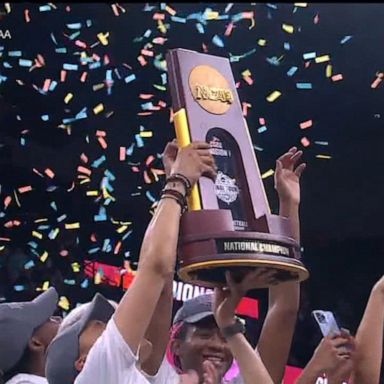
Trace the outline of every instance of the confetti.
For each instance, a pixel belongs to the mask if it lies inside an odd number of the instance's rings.
[[[99,104],[95,107],[93,109],[94,114],[96,115],[102,112],[103,110],[104,112],[104,108],[103,104],[99,103],[101,104]]]
[[[282,93],[280,91],[276,90],[277,91],[274,91],[266,98],[268,102],[273,102],[277,100],[281,95]]]
[[[294,66],[290,68],[287,73],[288,76],[291,77],[297,72],[298,69],[299,68]]]
[[[347,35],[349,36],[345,36],[340,42],[340,44],[344,44],[351,40],[353,36]]]
[[[329,61],[330,59],[329,55],[325,55],[317,57],[315,59],[316,64],[317,63],[321,63]]]
[[[316,155],[316,158],[321,159],[331,159],[332,157],[328,155]]]
[[[261,175],[262,179],[265,179],[274,175],[274,171],[273,169],[269,169],[269,170],[265,172]]]
[[[296,88],[299,89],[312,89],[312,84],[310,83],[296,83]]]
[[[308,147],[310,144],[310,142],[308,138],[304,137],[301,139],[301,143],[304,147]]]
[[[316,57],[316,52],[311,52],[303,54],[303,59],[306,60],[312,59]]]
[[[300,128],[302,129],[306,129],[312,127],[313,123],[312,120],[307,120],[307,121],[300,123]]]
[[[375,76],[377,76],[375,80],[372,82],[371,87],[373,89],[377,88],[382,81],[383,77],[384,77],[384,73],[379,73]]]
[[[286,32],[290,34],[294,33],[294,27],[292,25],[284,24],[282,25],[282,29]]]
[[[212,40],[213,44],[214,44],[219,47],[224,47],[224,43],[221,38],[217,35],[215,35]]]
[[[331,77],[332,81],[336,82],[339,81],[343,80],[343,75],[341,74],[336,74],[338,75],[334,75]]]
[[[64,99],[64,103],[67,104],[72,100],[73,96],[73,95],[72,93],[68,93],[65,97]]]

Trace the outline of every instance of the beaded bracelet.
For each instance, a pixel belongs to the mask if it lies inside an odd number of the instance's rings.
[[[189,195],[191,191],[192,187],[191,183],[187,177],[179,173],[175,173],[171,175],[166,179],[166,183],[170,182],[171,181],[180,181],[184,186],[186,190],[187,195]]]
[[[186,199],[184,195],[180,192],[177,190],[172,189],[168,188],[170,189],[164,189],[161,191],[161,195],[165,194],[169,194],[174,196],[184,205],[186,205]]]
[[[181,209],[181,215],[187,210],[187,206],[175,196],[171,194],[164,193],[163,195],[162,193],[161,199],[163,199],[170,198],[174,200],[180,205]]]

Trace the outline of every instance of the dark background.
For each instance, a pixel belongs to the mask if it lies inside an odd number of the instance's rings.
[[[145,183],[144,170],[161,169],[161,153],[167,141],[174,137],[174,129],[169,120],[171,100],[168,91],[155,89],[154,84],[161,85],[163,70],[155,65],[154,58],[146,57],[148,64],[142,67],[137,59],[142,49],[159,35],[168,39],[164,45],[147,46],[161,62],[168,48],[185,48],[202,52],[205,43],[209,54],[224,56],[241,55],[256,47],[256,52],[231,64],[241,101],[251,103],[247,118],[261,172],[274,168],[276,158],[294,145],[302,148],[300,141],[305,135],[312,143],[303,151],[308,167],[302,179],[301,223],[305,262],[312,276],[303,286],[303,300],[291,358],[292,365],[304,366],[321,336],[309,315],[312,309],[332,309],[341,325],[355,332],[362,315],[371,287],[384,271],[382,221],[384,216],[382,200],[383,132],[383,87],[372,89],[371,84],[383,68],[384,8],[383,4],[310,4],[306,7],[296,7],[292,4],[236,4],[225,14],[226,3],[169,3],[180,18],[210,9],[230,17],[244,11],[255,11],[255,26],[250,29],[251,20],[239,20],[229,38],[223,35],[229,20],[207,20],[204,35],[197,32],[195,19],[179,24],[158,4],[120,4],[127,11],[115,17],[110,4],[59,3],[52,11],[40,12],[38,3],[11,4],[10,14],[3,8],[0,25],[2,31],[9,30],[13,38],[0,39],[1,55],[0,75],[6,77],[1,83],[0,128],[0,297],[4,300],[24,300],[32,298],[45,281],[49,281],[69,300],[71,308],[79,302],[89,301],[96,290],[118,300],[122,293],[121,289],[87,283],[82,270],[74,272],[70,264],[91,259],[118,266],[128,259],[135,266],[143,234],[151,216],[152,203],[146,193],[157,199],[164,177]],[[105,169],[116,177],[111,194],[116,200],[106,205],[107,221],[95,222],[94,217],[106,200],[86,196],[86,190],[99,190]],[[22,51],[22,58],[34,60],[38,53],[44,57],[46,65],[32,70],[19,66],[18,57],[10,57],[9,51]],[[88,167],[103,154],[106,159],[99,168],[93,168],[90,183],[79,184],[77,166],[84,165]],[[123,235],[116,232],[116,221],[129,221],[132,232],[123,242],[120,252],[116,256],[112,251]],[[94,69],[79,63],[79,55],[83,50],[91,57],[94,52],[101,57],[101,67]],[[88,118],[71,123],[71,135],[60,127],[63,119],[73,117],[86,106]],[[143,104],[149,101],[156,105],[160,99],[168,105],[148,116],[139,116]],[[277,212],[277,197],[273,187],[273,177],[264,179],[272,211]],[[114,81],[110,96],[105,88],[96,91],[91,87],[103,82],[110,68]],[[318,64],[313,60],[304,60],[302,54],[315,51],[318,56],[330,54],[331,62]],[[60,73],[64,63],[79,64],[79,71],[67,71],[67,81],[60,83]],[[42,88],[47,78],[59,82],[55,90],[42,95],[34,87]],[[138,148],[135,136],[141,128],[153,132],[153,138],[143,138],[144,145]],[[104,151],[97,142],[96,130],[105,130],[109,147]],[[156,12],[165,14],[166,34],[161,33],[153,16]],[[327,63],[332,65],[333,74],[343,74],[343,81],[334,82],[324,74]],[[133,153],[123,162],[119,162],[119,146],[129,148],[133,143]],[[109,44],[92,46],[100,33],[109,32]],[[78,38],[67,38],[74,32],[66,24],[83,23]],[[249,87],[240,74],[248,68],[255,83]],[[273,103],[267,102],[266,97],[277,88],[283,95]],[[312,82],[312,90],[296,89],[297,82]],[[64,223],[80,222],[80,229],[66,231]],[[282,23],[294,25],[296,31],[291,35],[282,30]],[[222,49],[211,42],[216,33],[225,43]],[[260,117],[266,120],[267,132],[258,133]],[[300,130],[300,122],[313,119],[313,127]],[[91,109],[102,102],[105,110],[96,116]],[[31,192],[20,194],[16,189],[28,185],[34,187]],[[137,79],[127,85],[123,78],[134,72]],[[265,292],[260,292],[261,310],[266,311]],[[54,241],[48,235],[56,227],[61,231]],[[48,167],[56,173],[52,180],[43,174]],[[7,229],[7,222],[18,219],[21,225]],[[293,65],[299,68],[291,78],[286,73]],[[85,50],[75,45],[77,39],[89,45]],[[267,58],[281,58],[278,65],[269,64]],[[154,95],[151,100],[140,100],[141,93]],[[88,166],[79,160],[82,153],[89,157]],[[38,261],[45,250],[49,253],[47,262]],[[83,70],[89,73],[84,84],[79,80]],[[31,22],[25,23],[24,10],[29,9]],[[66,105],[63,100],[70,91],[74,98]],[[36,265],[26,271],[24,265],[32,259]],[[112,248],[102,250],[105,239],[109,239]],[[7,196],[12,196],[12,203],[6,208],[4,202]],[[249,323],[256,334],[261,323]],[[67,53],[57,53],[54,48],[67,47]],[[42,240],[32,236],[35,230],[43,234]],[[265,48],[258,45],[258,39],[267,39]],[[103,65],[104,54],[109,56],[110,64]],[[344,45],[340,42],[345,36],[353,36]],[[329,155],[332,159],[318,159],[318,154]],[[68,250],[68,256],[59,256],[62,249]],[[49,114],[49,121],[45,122],[40,117]],[[64,214],[68,217],[60,222],[56,219]],[[149,165],[145,163],[152,154],[154,159]],[[318,145],[315,141],[326,141],[328,145]],[[88,253],[91,248],[99,248],[94,254]],[[286,42],[290,43],[290,50],[283,49]],[[33,172],[33,168],[42,173],[43,178]],[[143,36],[147,30],[152,30],[149,37]],[[86,27],[86,20],[91,20],[92,26]]]

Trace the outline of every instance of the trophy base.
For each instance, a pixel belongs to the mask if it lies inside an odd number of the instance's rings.
[[[240,282],[246,274],[259,268],[274,270],[275,274],[273,276],[275,282],[258,285],[253,288],[267,288],[275,284],[291,281],[300,282],[307,279],[310,273],[307,270],[300,262],[296,263],[291,262],[296,261],[289,258],[283,261],[260,259],[241,259],[237,258],[230,260],[211,260],[197,263],[182,267],[178,271],[178,275],[183,281],[208,288],[212,288],[226,285],[226,279],[225,275],[226,271],[231,271],[233,277],[236,282]]]
[[[271,227],[275,226],[274,233],[255,231],[234,231],[232,216],[230,210],[201,210],[184,213],[182,220],[182,228],[178,250],[179,262],[178,275],[183,281],[209,288],[226,285],[225,271],[231,271],[234,275],[234,279],[239,282],[248,271],[260,268],[274,270],[273,279],[255,282],[255,288],[264,288],[284,282],[291,281],[301,282],[309,277],[309,273],[300,260],[300,246],[290,235],[288,223],[286,219],[272,215],[261,218]]]

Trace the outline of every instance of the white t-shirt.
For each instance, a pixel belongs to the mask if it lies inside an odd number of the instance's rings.
[[[74,384],[148,384],[148,381],[137,367],[138,356],[133,354],[130,348],[121,335],[115,323],[113,318],[111,318],[105,330],[91,349],[87,357],[86,362],[82,370],[76,379]]]
[[[10,379],[4,384],[48,384],[47,378],[39,376],[30,374],[17,374]]]
[[[156,375],[154,376],[150,376],[144,373],[146,378],[150,384],[180,384],[180,376],[168,361],[166,357],[165,357]],[[244,383],[240,375],[230,380],[223,380],[221,384],[242,384]]]

